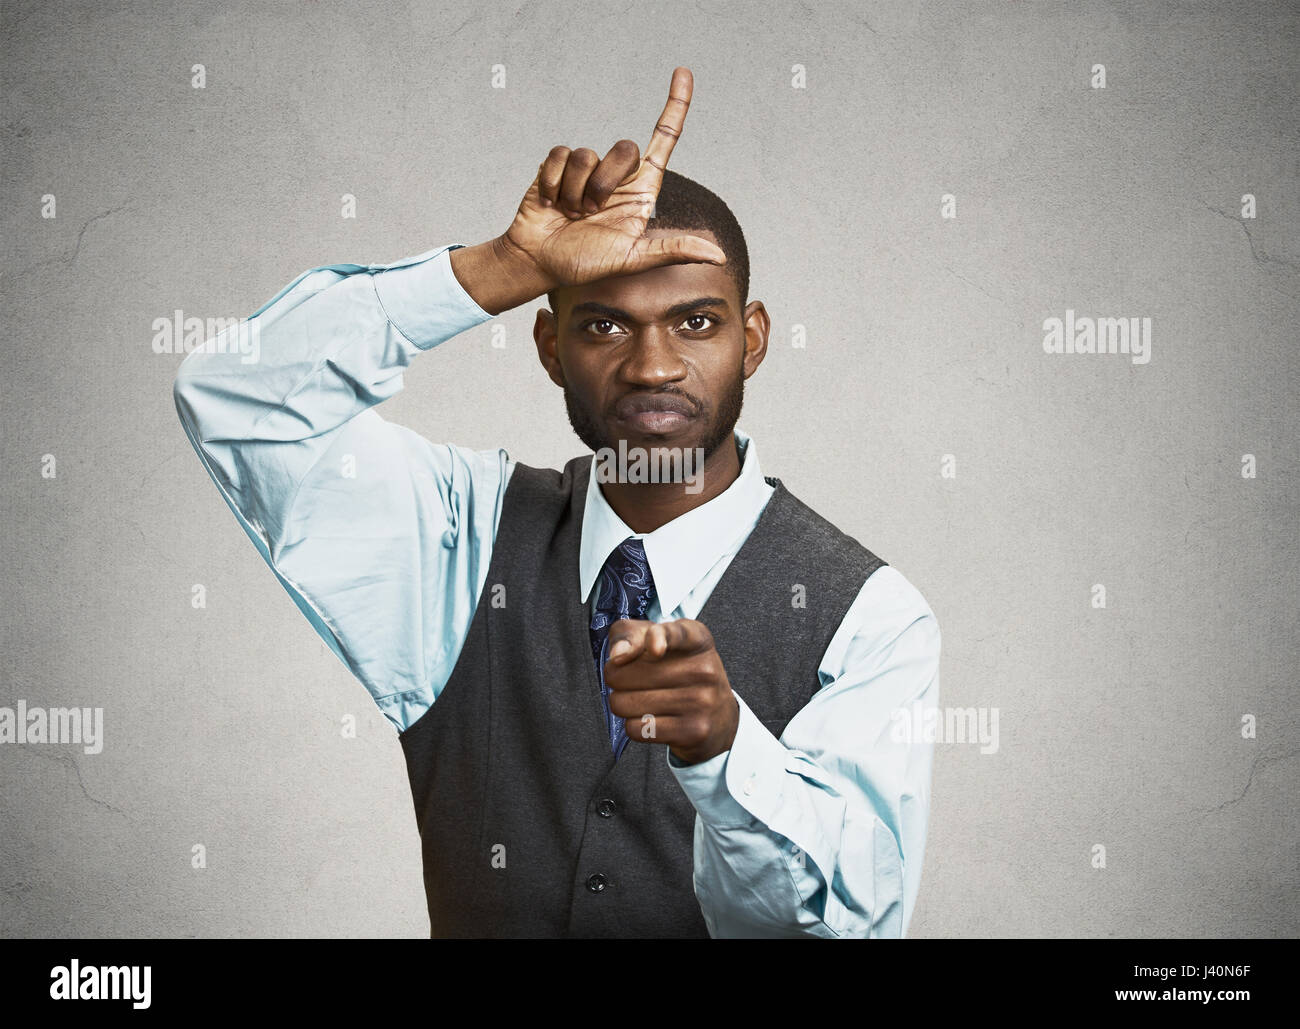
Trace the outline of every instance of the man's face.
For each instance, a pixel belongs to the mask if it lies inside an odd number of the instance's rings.
[[[762,304],[756,301],[741,312],[735,283],[723,268],[701,263],[669,266],[557,290],[555,317],[540,311],[534,332],[541,358],[554,382],[563,387],[570,422],[580,439],[594,451],[626,441],[627,447],[703,449],[706,459],[730,438],[742,407],[744,382],[757,368],[765,352],[768,323]],[[679,235],[677,230],[648,230],[646,236]],[[711,232],[694,233],[718,244]]]

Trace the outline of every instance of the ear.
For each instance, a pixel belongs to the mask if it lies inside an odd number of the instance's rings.
[[[748,379],[757,369],[766,355],[770,328],[770,319],[762,302],[755,300],[746,305],[744,326],[745,346],[743,365],[744,378]]]
[[[548,309],[542,308],[537,311],[533,329],[534,338],[539,360],[550,378],[558,386],[564,389],[565,381],[558,355],[558,324],[554,314]]]

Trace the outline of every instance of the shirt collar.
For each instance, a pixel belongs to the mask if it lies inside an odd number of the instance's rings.
[[[610,553],[629,536],[642,539],[662,613],[672,612],[724,554],[730,550],[738,533],[751,526],[768,498],[768,490],[760,468],[756,444],[738,427],[732,430],[740,452],[741,470],[736,480],[721,494],[651,532],[634,533],[611,508],[600,489],[594,469],[588,478],[580,545],[579,573],[580,598],[585,604]]]

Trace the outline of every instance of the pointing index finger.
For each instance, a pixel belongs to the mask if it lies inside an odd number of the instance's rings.
[[[658,623],[643,620],[621,619],[612,624],[608,631],[609,650],[608,664],[617,667],[639,659],[660,660],[670,654],[687,655],[701,653],[713,647],[714,640],[707,626],[697,620],[679,619]]]
[[[667,102],[655,128],[652,138],[644,153],[643,162],[655,168],[660,179],[683,128],[693,91],[693,76],[688,68],[680,66],[674,69]]]

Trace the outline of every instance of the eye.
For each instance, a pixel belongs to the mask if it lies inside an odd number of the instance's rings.
[[[688,316],[685,323],[691,331],[704,331],[714,325],[718,324],[718,320],[711,315],[699,313]],[[708,326],[691,327],[689,323],[697,320],[703,320],[709,322]]]
[[[583,326],[584,331],[589,331],[596,335],[610,335],[615,334],[612,332],[598,330],[596,326],[609,326],[617,329],[618,325],[609,319],[603,318],[598,318],[585,323]]]

